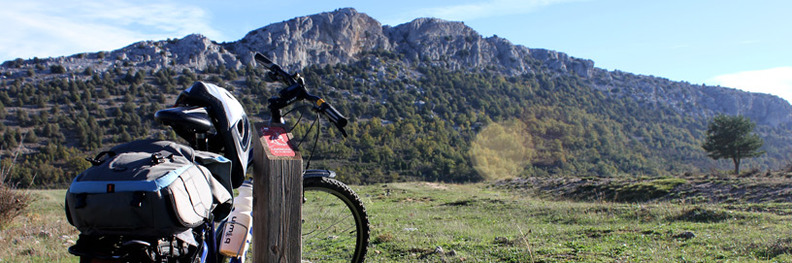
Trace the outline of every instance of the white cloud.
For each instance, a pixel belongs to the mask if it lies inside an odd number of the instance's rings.
[[[792,102],[792,66],[787,66],[760,70],[739,72],[717,76],[706,82],[713,82],[722,86],[735,88],[747,91],[754,92],[773,94],[785,99],[789,102]]]
[[[115,0],[111,1],[100,0],[58,1],[42,0],[38,1],[4,1],[0,14],[0,24],[3,28],[0,32],[0,61],[10,60],[19,57],[24,58],[58,56],[68,55],[76,53],[116,49],[143,40],[156,40],[181,37],[193,33],[201,33],[211,38],[222,36],[208,24],[208,13],[197,7],[186,4],[172,3],[160,3],[156,1]]]
[[[403,14],[401,14],[399,18],[386,20],[384,23],[393,25],[406,22],[418,17],[431,17],[454,21],[469,21],[475,19],[499,16],[521,14],[529,13],[543,7],[561,3],[583,1],[581,0],[489,0],[480,2],[419,9]]]

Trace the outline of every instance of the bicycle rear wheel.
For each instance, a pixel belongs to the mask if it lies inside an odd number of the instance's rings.
[[[363,262],[366,254],[369,237],[369,223],[365,208],[357,195],[347,186],[341,182],[331,178],[321,177],[304,179],[303,185],[304,189],[304,203],[302,209],[302,257],[303,261],[318,262],[332,261],[337,262]]]

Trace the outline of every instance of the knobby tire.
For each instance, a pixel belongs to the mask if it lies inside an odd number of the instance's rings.
[[[370,228],[367,214],[362,202],[355,192],[342,182],[331,178],[323,177],[317,177],[315,178],[305,178],[303,182],[304,192],[308,193],[312,191],[321,191],[329,194],[335,197],[346,205],[347,209],[344,213],[351,213],[351,218],[344,218],[343,221],[354,220],[356,234],[354,250],[350,262],[356,263],[364,261],[369,240]],[[306,253],[311,253],[305,250],[306,242],[310,242],[314,238],[329,238],[313,235],[312,237],[312,229],[307,229],[303,228],[303,260],[306,260]],[[337,260],[337,258],[327,258],[327,260]],[[302,212],[306,212],[305,203]],[[316,251],[321,254],[324,251]],[[312,201],[303,199],[307,202]],[[324,261],[322,258],[317,260]],[[333,226],[324,226],[328,228]],[[338,223],[346,223],[344,222],[335,222]],[[312,257],[309,255],[308,260]],[[303,218],[306,218],[304,213]]]

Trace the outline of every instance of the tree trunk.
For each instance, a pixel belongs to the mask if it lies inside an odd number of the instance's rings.
[[[739,175],[740,167],[740,159],[735,157],[733,160],[735,167],[734,173],[735,175]]]

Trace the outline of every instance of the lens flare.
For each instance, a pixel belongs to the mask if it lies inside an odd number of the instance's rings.
[[[495,180],[515,178],[521,174],[535,153],[530,135],[526,130],[526,125],[520,121],[516,119],[500,123],[493,123],[482,129],[477,135],[471,145],[470,156],[474,169],[484,178],[488,180]]]

